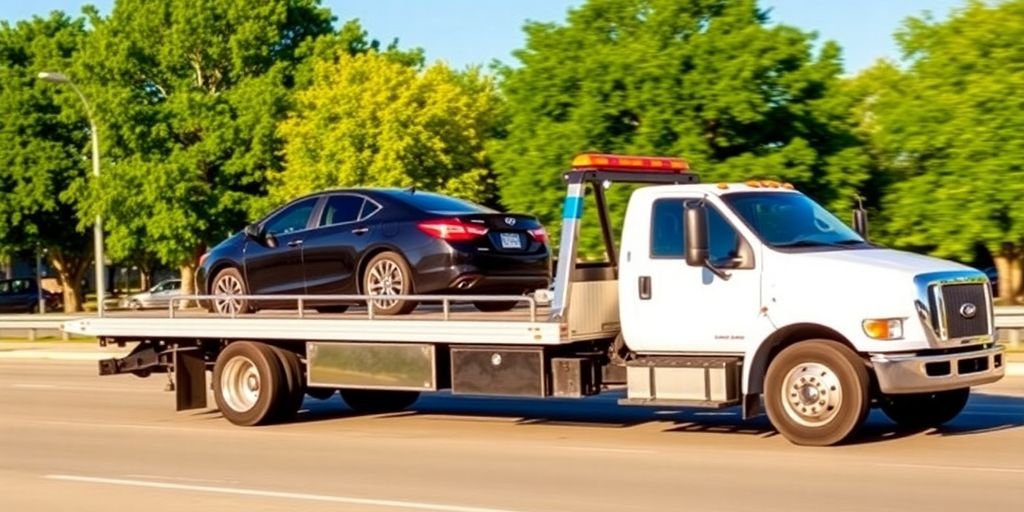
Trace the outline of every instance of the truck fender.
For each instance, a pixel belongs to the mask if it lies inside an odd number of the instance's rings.
[[[764,381],[768,366],[773,356],[787,346],[800,341],[810,339],[829,339],[843,343],[853,348],[848,339],[835,330],[823,325],[807,322],[789,324],[776,329],[765,337],[762,342],[749,348],[744,355],[743,390],[746,395],[758,395],[763,393]]]

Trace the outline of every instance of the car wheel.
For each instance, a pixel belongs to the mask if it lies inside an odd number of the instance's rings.
[[[130,301],[128,306],[130,310],[136,311],[142,309],[142,304],[137,300],[134,300]]]
[[[241,274],[237,269],[227,268],[217,274],[213,282],[211,295],[224,296],[224,298],[216,298],[211,301],[212,312],[223,314],[251,313],[251,306],[247,300],[233,296],[246,295],[246,287]]]
[[[401,315],[410,313],[418,305],[415,301],[387,298],[388,296],[409,295],[413,293],[414,289],[411,270],[403,257],[394,252],[389,251],[378,254],[367,265],[363,277],[363,290],[365,294],[383,298],[371,300],[374,312],[383,315]]]

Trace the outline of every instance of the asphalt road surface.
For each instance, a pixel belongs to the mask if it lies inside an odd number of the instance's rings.
[[[964,414],[941,431],[899,432],[879,413],[873,413],[863,436],[853,445],[828,448],[797,448],[773,432],[764,419],[742,422],[735,411],[692,413],[614,406],[615,396],[581,400],[498,400],[426,395],[405,414],[353,416],[337,396],[327,401],[306,400],[306,408],[296,423],[258,428],[233,427],[212,410],[176,413],[163,378],[97,377],[92,363],[0,360],[0,512],[64,511],[388,511],[434,510],[447,512],[548,511],[831,511],[1024,511],[1024,378],[1012,377],[976,392]]]

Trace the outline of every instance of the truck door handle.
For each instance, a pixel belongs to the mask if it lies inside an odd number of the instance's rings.
[[[362,235],[368,232],[370,228],[362,227],[360,228],[356,228],[351,231],[351,233],[358,235]]]
[[[638,283],[639,298],[642,300],[650,300],[652,295],[651,290],[651,280],[650,276],[639,276]]]
[[[293,240],[286,244],[290,247],[297,247],[302,245],[304,241],[300,240]]]

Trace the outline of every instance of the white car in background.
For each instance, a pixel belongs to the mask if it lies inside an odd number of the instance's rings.
[[[127,296],[121,302],[121,307],[134,310],[158,308],[165,308],[169,306],[171,298],[181,294],[181,279],[170,279],[159,282],[147,291]]]

